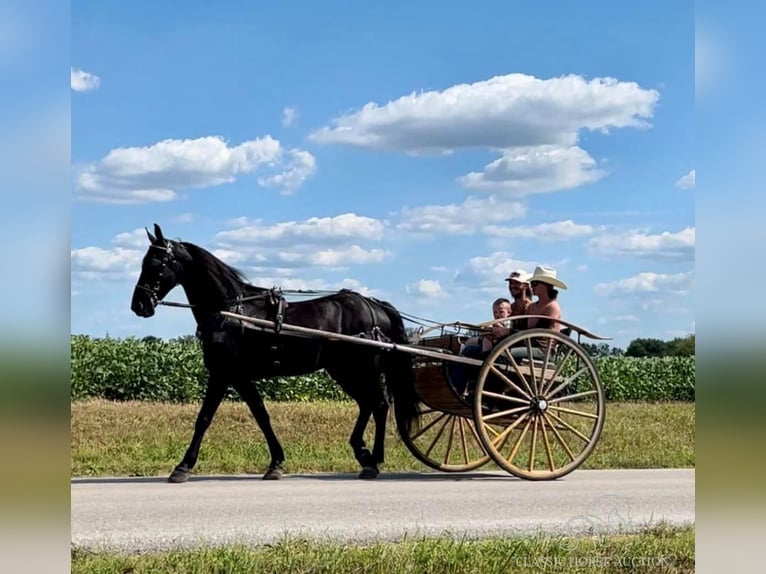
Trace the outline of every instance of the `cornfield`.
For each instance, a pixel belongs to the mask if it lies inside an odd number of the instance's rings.
[[[198,342],[190,338],[180,340],[91,338],[83,335],[73,335],[71,339],[71,400],[75,401],[91,398],[103,398],[109,400],[133,400],[184,403],[201,401],[204,392],[207,374]],[[695,357],[638,358],[622,357],[604,357],[595,359],[608,401],[695,401]],[[258,385],[265,400],[279,401],[343,400],[349,398],[323,371],[315,374],[296,377],[267,379]],[[236,393],[230,390],[229,399],[238,400]]]

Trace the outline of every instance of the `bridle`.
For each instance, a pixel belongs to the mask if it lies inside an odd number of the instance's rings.
[[[160,264],[161,269],[157,274],[157,278],[154,285],[144,284],[138,284],[135,288],[148,292],[152,302],[153,307],[155,307],[162,302],[159,297],[159,291],[161,287],[160,283],[160,279],[162,276],[163,270],[167,268],[170,263],[176,261],[173,252],[171,242],[166,242],[165,246],[161,246],[152,244],[148,247],[158,249],[164,252],[160,258],[156,259]]]
[[[173,246],[169,241],[163,246],[150,244],[150,248],[158,249],[163,252],[157,260],[160,265],[160,269],[157,273],[157,278],[153,286],[148,283],[139,284],[135,287],[148,293],[154,307],[160,305],[192,308],[196,305],[180,303],[160,301],[159,292],[161,287],[160,280],[164,269],[176,261],[173,251]],[[226,305],[233,305],[229,310],[239,313],[245,312],[241,304],[248,301],[263,299],[267,299],[267,304],[275,310],[276,320],[279,331],[284,315],[284,311],[288,304],[283,295],[282,289],[275,286],[258,295],[244,297],[240,295],[233,299],[225,302]]]

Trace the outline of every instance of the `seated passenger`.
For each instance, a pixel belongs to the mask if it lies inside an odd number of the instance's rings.
[[[530,284],[533,293],[538,299],[529,306],[528,315],[542,315],[550,318],[544,319],[529,318],[527,328],[548,328],[556,331],[560,331],[560,324],[555,320],[563,318],[561,308],[557,300],[558,294],[557,287],[566,291],[567,287],[564,282],[557,278],[556,270],[550,267],[538,266],[530,280]]]
[[[476,358],[480,358],[485,353],[490,351],[495,341],[491,332],[467,339],[460,354]],[[498,298],[493,303],[492,307],[493,319],[497,320],[506,318],[511,316],[511,302],[505,298]],[[510,321],[504,321],[498,324],[510,327]]]
[[[511,307],[511,316],[525,315],[528,314],[528,309],[532,302],[532,293],[529,281],[530,274],[523,270],[518,269],[510,273],[507,279],[509,291],[513,299]],[[519,326],[511,325],[517,328],[523,328],[523,325]]]

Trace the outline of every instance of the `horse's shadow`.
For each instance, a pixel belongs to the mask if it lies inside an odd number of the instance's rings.
[[[474,472],[458,473],[443,473],[421,472],[400,472],[382,473],[373,481],[433,481],[444,482],[514,480],[518,479],[503,473],[478,473]],[[140,476],[135,477],[76,477],[71,479],[71,485],[84,484],[120,484],[167,483],[167,476]],[[357,473],[342,473],[292,474],[286,474],[280,482],[301,480],[338,482],[349,481],[360,481]],[[262,481],[263,474],[241,474],[239,475],[193,475],[189,478],[189,482],[237,482]]]

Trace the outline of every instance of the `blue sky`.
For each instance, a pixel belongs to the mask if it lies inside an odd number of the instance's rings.
[[[214,4],[188,1],[180,11],[166,3],[72,3],[71,153],[73,201],[71,210],[72,334],[170,337],[194,332],[189,311],[162,307],[152,319],[133,317],[128,306],[147,241],[143,228],[159,222],[166,235],[202,245],[243,270],[255,285],[326,289],[350,287],[385,298],[404,311],[442,321],[489,319],[492,299],[507,295],[504,279],[513,268],[552,264],[569,287],[560,297],[564,318],[611,338],[623,349],[635,337],[669,338],[694,332],[695,173],[693,137],[695,83],[693,2],[561,3],[555,10],[519,2],[486,2],[471,10],[457,1],[433,5],[395,2],[353,9],[345,2],[274,2]],[[185,301],[180,288],[169,295],[169,300]]]

